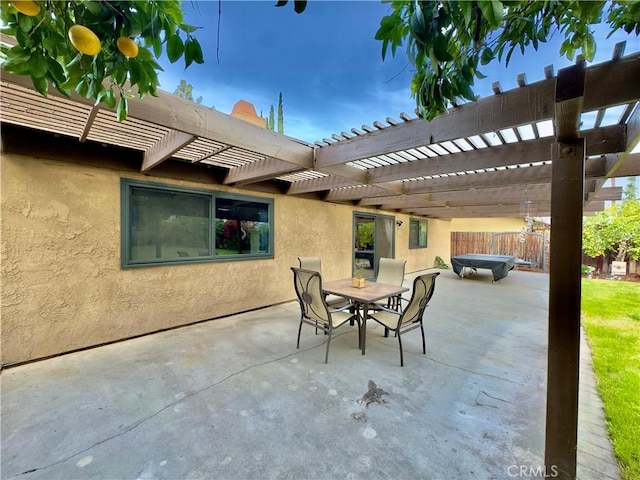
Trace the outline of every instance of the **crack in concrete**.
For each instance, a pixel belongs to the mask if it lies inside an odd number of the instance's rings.
[[[485,396],[502,402],[511,404],[513,402],[510,402],[504,399],[492,396],[485,391],[483,390],[479,390],[476,396],[475,400],[475,404],[479,406],[495,408],[500,408],[496,405],[493,405],[489,403],[483,403],[479,401],[480,394],[481,395],[485,395]]]
[[[431,357],[426,357],[435,363],[470,373],[477,375],[496,379],[501,380],[521,386],[527,387],[529,385],[506,378],[495,375],[490,374],[476,371],[464,368],[456,365],[452,365],[435,359]]]

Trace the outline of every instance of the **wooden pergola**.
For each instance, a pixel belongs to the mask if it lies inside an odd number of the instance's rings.
[[[581,61],[554,74],[552,66],[545,69],[544,79],[530,84],[520,74],[517,88],[506,92],[494,83],[494,95],[454,107],[430,122],[402,113],[398,120],[390,118],[310,144],[256,126],[167,93],[129,101],[129,118],[118,123],[113,112],[75,94],[69,99],[52,90],[45,99],[32,88],[30,78],[2,72],[1,101],[3,143],[7,143],[5,123],[47,132],[73,141],[120,147],[135,153],[141,172],[192,171],[213,184],[240,186],[245,189],[309,197],[328,202],[367,206],[429,218],[522,217],[524,203],[532,216],[551,217],[551,238],[547,410],[545,465],[557,467],[561,478],[575,478],[576,461],[580,311],[581,228],[583,215],[603,209],[605,201],[621,199],[621,187],[602,188],[608,178],[640,175],[640,153],[631,153],[640,141],[640,53],[623,56],[624,44],[619,44],[610,61],[588,67]],[[615,110],[616,121],[605,122]]]

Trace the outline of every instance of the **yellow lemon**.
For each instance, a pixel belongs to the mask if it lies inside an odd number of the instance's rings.
[[[10,3],[19,11],[24,14],[28,16],[33,16],[37,15],[40,11],[40,6],[38,2],[34,0],[12,0]]]
[[[91,29],[81,25],[74,25],[69,29],[68,36],[73,46],[79,51],[84,54],[91,55],[95,55],[99,53],[101,49],[101,44],[99,39]]]
[[[131,39],[127,37],[122,36],[117,39],[117,47],[120,52],[124,55],[129,58],[135,58],[138,54],[138,47],[136,43]]]

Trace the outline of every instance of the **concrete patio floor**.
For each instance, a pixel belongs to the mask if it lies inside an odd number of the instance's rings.
[[[450,271],[442,271],[426,315],[427,355],[422,355],[418,330],[404,335],[405,367],[400,367],[396,337],[383,338],[382,328],[369,321],[365,357],[357,348],[357,327],[338,328],[331,345],[329,364],[323,364],[326,337],[303,325],[301,349],[295,350],[300,307],[292,302],[3,370],[2,374],[1,475],[3,479],[340,479],[488,479],[542,477],[544,446],[548,275],[515,271],[493,285],[489,271],[482,271],[462,281]],[[620,478],[604,427],[601,403],[596,393],[588,352],[582,351],[578,478]],[[368,396],[371,381],[386,393]],[[404,285],[411,286],[415,274],[409,274]]]

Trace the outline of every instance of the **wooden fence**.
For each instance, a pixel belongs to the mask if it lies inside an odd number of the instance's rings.
[[[451,257],[468,253],[478,253],[508,255],[513,255],[519,259],[531,262],[531,267],[525,268],[537,271],[548,271],[549,259],[549,243],[547,234],[543,233],[499,232],[451,232]]]

